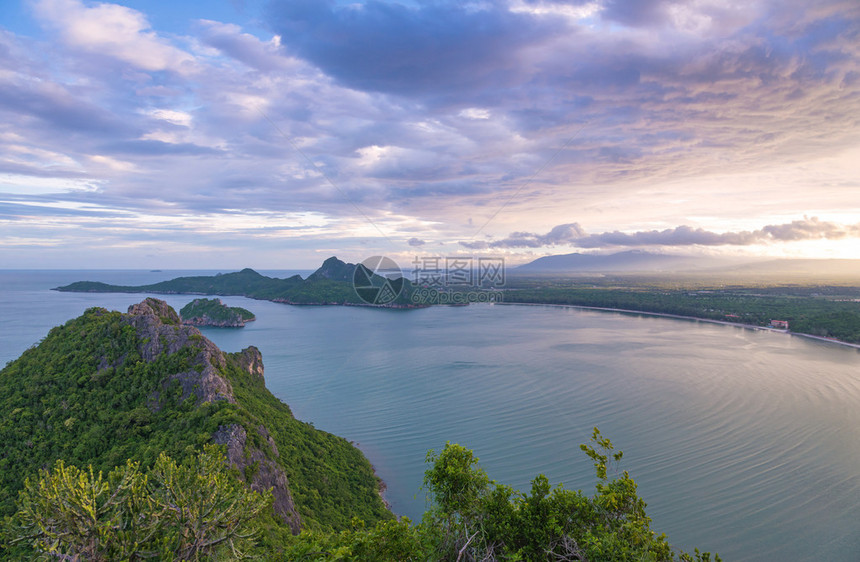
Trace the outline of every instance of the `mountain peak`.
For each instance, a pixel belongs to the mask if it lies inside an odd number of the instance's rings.
[[[128,315],[133,316],[152,316],[158,318],[162,323],[169,324],[178,324],[182,321],[176,311],[165,302],[155,298],[149,297],[139,303],[129,306],[128,311]]]
[[[352,282],[354,272],[356,265],[347,263],[339,259],[335,255],[324,261],[320,268],[315,271],[309,278],[319,279],[321,278],[336,281]]]

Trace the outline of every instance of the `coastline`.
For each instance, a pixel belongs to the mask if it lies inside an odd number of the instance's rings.
[[[386,492],[388,488],[386,483],[379,475],[375,465],[371,462],[371,467],[373,474],[377,481],[377,487],[376,492],[386,509],[396,517],[399,520],[401,516],[393,512],[391,504],[386,497]],[[359,442],[350,441],[350,444],[361,452],[361,453],[366,459],[370,460],[369,454],[362,449]]]
[[[546,306],[619,313],[640,315],[701,322],[737,327],[754,330],[768,331],[807,338],[852,348],[860,350],[860,345],[835,339],[787,330],[749,324],[681,315],[625,309],[578,305],[543,303],[532,303],[503,301],[492,303],[498,305],[523,306]]]
[[[160,291],[146,290],[145,286],[131,287],[106,285],[97,289],[79,290],[68,290],[68,286],[50,288],[51,291],[89,293],[161,294],[174,295],[235,296],[293,306],[346,306],[401,310],[408,310],[426,308],[430,306],[440,306],[440,304],[419,303],[408,303],[398,304],[388,303],[381,305],[362,302],[335,302],[331,301],[313,302],[297,302],[285,297],[263,297],[242,293],[230,293],[222,294],[215,292],[202,293],[194,291],[187,292],[170,290]],[[788,334],[860,350],[860,343],[852,343],[833,338],[765,326],[692,316],[628,309],[567,304],[547,303],[513,302],[501,299],[491,304],[499,304],[529,306],[550,306],[651,316],[682,320],[703,322],[744,328],[754,330],[763,330]],[[442,306],[466,306],[472,303],[449,303]]]
[[[379,482],[377,492],[385,507],[388,511],[395,515],[399,520],[400,516],[392,511],[392,506],[385,496],[385,492],[387,491],[387,486],[385,482],[380,478],[376,472],[375,466],[372,465],[374,472]]]

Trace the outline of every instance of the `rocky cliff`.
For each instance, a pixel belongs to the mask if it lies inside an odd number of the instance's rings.
[[[182,390],[182,401],[194,395],[197,403],[221,401],[236,403],[231,384],[221,372],[232,357],[223,353],[215,344],[203,336],[197,328],[182,324],[179,315],[162,300],[149,298],[130,307],[124,321],[135,327],[139,341],[139,352],[149,362],[162,353],[172,354],[189,347],[196,350],[189,370],[178,373],[168,373],[161,384],[168,386],[174,381],[179,382]],[[263,425],[247,429],[238,423],[219,427],[213,435],[213,442],[226,446],[228,460],[253,489],[260,491],[271,489],[275,498],[274,507],[276,514],[297,534],[301,528],[301,520],[290,492],[288,480],[283,469],[270,459],[279,457],[277,446]],[[250,347],[234,355],[236,365],[262,381],[264,372],[261,354],[257,348]],[[247,435],[248,429],[258,432],[265,440],[268,452],[248,443]],[[152,408],[159,408],[159,395],[155,392],[150,403]],[[246,470],[252,466],[257,468],[253,471]]]
[[[140,303],[131,306],[123,321],[135,328],[138,336],[138,350],[145,361],[152,362],[163,353],[169,356],[187,348],[196,350],[188,371],[167,374],[162,384],[167,387],[172,381],[178,381],[181,386],[183,400],[192,395],[196,396],[198,403],[225,400],[231,403],[235,403],[230,383],[224,377],[219,375],[218,370],[226,365],[224,355],[216,345],[201,335],[197,328],[182,325],[178,314],[162,300],[148,298]],[[153,396],[153,406],[158,408],[158,394]]]
[[[0,420],[0,518],[11,513],[24,480],[58,460],[107,472],[130,459],[150,467],[162,451],[179,460],[211,442],[222,445],[238,476],[256,490],[272,490],[274,498],[272,524],[296,534],[304,526],[338,530],[348,528],[352,517],[359,517],[369,523],[392,517],[376,494],[380,484],[366,458],[346,440],[319,430],[294,418],[288,406],[272,395],[265,386],[263,359],[259,350],[252,346],[236,353],[224,353],[195,327],[182,324],[179,315],[163,301],[149,297],[122,314],[97,307],[51,331],[42,341],[0,371],[0,410],[7,412]]]

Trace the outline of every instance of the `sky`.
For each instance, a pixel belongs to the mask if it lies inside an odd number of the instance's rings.
[[[502,257],[513,266],[549,254],[618,252],[632,249],[687,255],[834,258],[860,258],[860,3],[855,0],[570,0],[428,1],[242,0],[171,1],[5,0],[0,4],[0,268],[212,268],[313,269],[332,254],[352,262],[383,254],[404,265],[420,256]]]

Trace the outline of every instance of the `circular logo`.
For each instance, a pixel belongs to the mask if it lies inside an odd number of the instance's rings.
[[[392,259],[384,256],[374,256],[364,260],[356,266],[353,276],[354,289],[361,300],[368,304],[379,305],[387,304],[395,300],[403,290],[404,280],[401,269]]]

